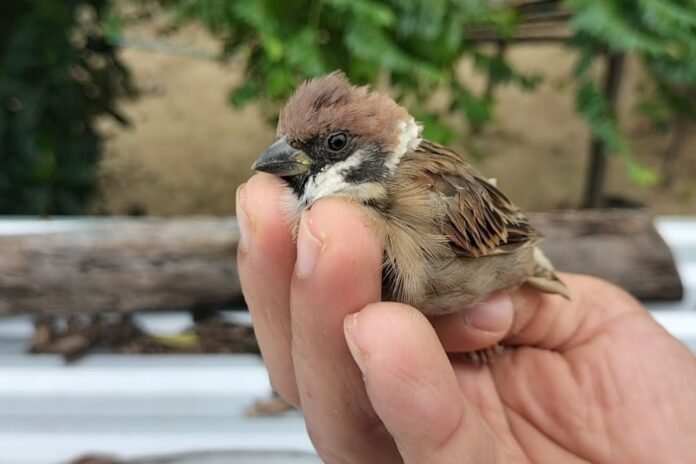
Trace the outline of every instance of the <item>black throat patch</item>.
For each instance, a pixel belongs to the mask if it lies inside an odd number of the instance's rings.
[[[377,181],[385,179],[388,173],[387,167],[385,166],[383,157],[379,156],[366,156],[359,165],[349,168],[344,171],[344,178],[347,183],[358,184],[366,182]]]

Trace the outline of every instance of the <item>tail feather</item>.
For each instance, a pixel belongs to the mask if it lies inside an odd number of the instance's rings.
[[[526,280],[524,284],[546,293],[557,294],[569,300],[570,296],[567,286],[561,281],[555,273],[553,266],[549,260],[538,247],[534,247],[534,254],[535,266],[533,275]]]

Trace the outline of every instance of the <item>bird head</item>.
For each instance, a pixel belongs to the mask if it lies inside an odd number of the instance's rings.
[[[277,139],[255,162],[252,169],[273,174],[287,181],[300,199],[308,205],[327,195],[342,195],[367,200],[383,191],[385,181],[391,177],[403,156],[417,147],[421,139],[421,128],[403,107],[387,96],[364,87],[352,86],[343,73],[334,73],[308,81],[300,86],[281,111],[277,131]]]

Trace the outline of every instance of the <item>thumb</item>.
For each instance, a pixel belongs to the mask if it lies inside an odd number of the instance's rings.
[[[346,339],[352,355],[362,372],[369,400],[386,428],[393,437],[406,464],[468,462],[500,464],[499,447],[490,430],[462,393],[452,367],[433,328],[425,317],[412,307],[394,303],[375,303],[367,306],[361,311],[346,318],[344,326]]]
[[[560,274],[567,285],[571,296],[570,300],[525,286],[508,292],[498,292],[481,303],[458,312],[429,318],[446,352],[468,352],[488,348],[498,343],[533,346],[549,349],[557,349],[569,346],[576,340],[582,339],[600,328],[611,318],[621,312],[641,310],[641,306],[627,293],[611,284],[593,277],[573,274]]]
[[[645,312],[644,308],[629,294],[608,282],[589,276],[573,274],[560,274],[571,294],[569,300],[559,296],[545,293],[525,286],[508,293],[514,310],[514,321],[508,335],[502,341],[507,344],[533,346],[546,349],[559,350],[573,346],[578,341],[582,342],[605,327],[607,323],[622,314],[629,313]]]
[[[513,324],[514,314],[513,300],[504,292],[500,292],[491,296],[484,301],[461,311],[440,316],[430,317],[430,321],[437,334],[446,352],[468,352],[485,349],[493,346],[500,342],[510,331]]]

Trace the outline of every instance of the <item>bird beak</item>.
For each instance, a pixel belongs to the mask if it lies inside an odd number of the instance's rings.
[[[252,165],[252,169],[269,173],[281,177],[300,175],[308,171],[311,163],[310,159],[303,151],[296,149],[289,145],[285,137],[282,137],[272,144]]]

